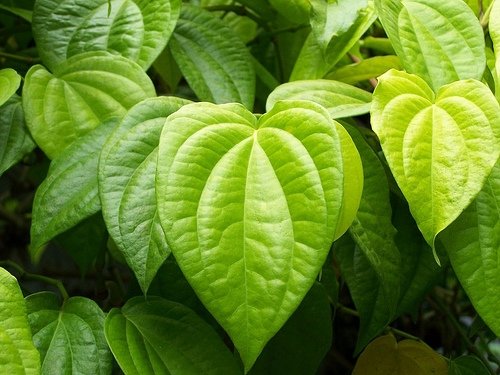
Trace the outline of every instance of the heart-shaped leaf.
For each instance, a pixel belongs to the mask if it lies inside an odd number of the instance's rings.
[[[149,67],[165,47],[176,23],[180,10],[181,0],[88,0],[84,2],[76,0],[38,0],[35,4],[33,15],[33,32],[40,55],[44,64],[52,70],[69,58],[80,53],[92,51],[107,51],[119,54],[137,63],[145,70]]]
[[[4,104],[17,90],[20,86],[21,78],[15,70],[8,68],[0,70],[0,106]]]
[[[2,372],[6,374],[35,375],[40,373],[40,356],[33,344],[31,332],[28,322],[25,302],[21,291],[16,279],[4,269],[0,267],[0,365]]]
[[[371,114],[372,128],[377,134],[391,170],[398,184],[409,203],[411,212],[427,242],[433,247],[436,235],[452,223],[471,202],[479,192],[500,154],[500,106],[487,86],[478,81],[472,80],[458,81],[442,87],[435,96],[425,81],[417,76],[392,70],[379,78],[379,83],[374,93]]]
[[[54,293],[42,292],[31,295],[26,298],[26,303],[28,314],[28,318],[33,334],[33,341],[40,353],[42,362],[41,375],[64,374],[69,373],[105,375],[111,373],[112,359],[104,334],[104,314],[94,301],[81,297],[73,297],[65,301],[62,306]]]
[[[27,124],[35,141],[50,158],[56,157],[72,142],[99,125],[108,118],[123,116],[129,108],[146,98],[155,96],[155,89],[150,79],[140,66],[124,57],[112,55],[107,52],[91,52],[77,55],[58,65],[53,74],[49,73],[43,66],[37,65],[28,70],[23,91],[23,104]]]
[[[272,110],[258,119],[239,104],[214,105],[209,103],[196,103],[185,106],[168,118],[160,139],[157,174],[157,196],[160,219],[173,253],[186,277],[206,307],[230,335],[243,360],[246,371],[250,369],[266,343],[281,327],[303,299],[321,268],[328,252],[339,222],[352,221],[355,211],[348,217],[341,218],[345,197],[357,192],[345,191],[343,155],[356,152],[352,142],[341,141],[338,126],[323,107],[308,101],[284,101],[276,104]],[[361,164],[354,159],[348,169],[361,171]]]
[[[462,79],[481,79],[486,64],[484,36],[482,28],[477,18],[464,1],[458,0],[437,1],[433,0],[375,0],[377,12],[388,36],[397,54],[401,59],[404,67],[409,73],[414,73],[425,79],[430,86],[436,91],[443,85]]]
[[[196,374],[217,375],[221,374],[234,375],[241,373],[231,353],[211,327],[188,308],[178,303],[169,301],[158,297],[136,297],[131,299],[120,309],[112,309],[106,318],[105,327],[105,335],[111,349],[122,370],[126,375],[135,374],[169,374],[173,375]]]
[[[165,236],[161,228],[157,214],[155,188],[155,178],[157,150],[161,131],[167,117],[189,101],[172,97],[159,97],[145,100],[132,108],[116,128],[104,146],[101,154],[99,166],[99,190],[103,213],[108,229],[116,244],[134,273],[143,291],[146,292],[159,267],[171,252],[165,241]]]
[[[449,371],[449,375],[489,375],[490,372],[481,361],[478,357],[472,356],[464,356],[457,358],[450,361]]]

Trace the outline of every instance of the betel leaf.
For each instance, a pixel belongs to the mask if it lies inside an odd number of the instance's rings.
[[[269,2],[274,9],[289,21],[296,24],[303,23],[307,23],[309,19],[309,14],[311,6],[309,0],[269,0]]]
[[[26,308],[22,293],[16,279],[4,269],[0,267],[0,348],[0,367],[3,373],[15,375],[34,375],[39,374],[40,368],[40,356],[33,344],[31,332],[28,322],[26,312]]]
[[[385,375],[389,374],[412,375],[448,375],[448,366],[446,360],[439,354],[421,342],[413,340],[404,340],[397,343],[393,335],[386,335],[375,339],[365,350],[359,357],[352,374],[355,375]]]
[[[0,107],[0,175],[23,158],[23,156],[32,151],[36,146],[27,129],[25,122],[21,99],[18,95],[14,94],[7,102]]]
[[[498,161],[491,174],[486,181],[483,188],[471,204],[440,236],[450,259],[452,267],[478,313],[488,326],[494,331],[496,335],[500,335],[500,317],[498,313],[500,306],[500,301],[498,297],[500,293],[500,266],[498,261],[500,254],[500,161]]]
[[[2,105],[16,92],[20,85],[21,81],[21,76],[13,69],[8,68],[0,70],[0,106]]]
[[[458,81],[441,87],[435,96],[425,81],[417,76],[402,72],[391,70],[380,77],[374,93],[371,112],[371,120],[373,129],[377,134],[391,170],[401,190],[408,201],[411,212],[426,240],[433,248],[436,235],[452,223],[470,203],[481,189],[484,183],[500,154],[500,106],[487,86],[478,81],[472,80]]]
[[[112,357],[104,336],[104,321],[105,315],[95,302],[89,299],[81,297],[71,297],[61,305],[57,296],[49,292],[41,292],[29,296],[25,298],[28,314],[28,319],[33,335],[33,342],[40,353],[42,362],[41,369],[41,375],[64,374],[106,375],[111,373]]]
[[[110,234],[134,273],[143,291],[146,292],[159,267],[170,253],[157,217],[155,189],[155,179],[157,148],[161,131],[167,117],[189,101],[173,97],[159,97],[144,100],[132,108],[113,132],[102,149],[99,165],[99,191],[103,214]]]
[[[183,3],[181,14],[169,44],[172,53],[181,71],[189,84],[199,99],[216,103],[238,102],[244,104],[248,109],[252,109],[255,95],[255,74],[250,54],[243,43],[223,21],[204,9]]]
[[[97,179],[99,151],[116,124],[117,119],[111,119],[101,125],[72,144],[59,156],[52,161],[46,178],[36,191],[33,205],[30,252],[33,259],[38,260],[41,255],[42,246],[50,240],[74,226],[97,212],[101,209],[98,192]]]
[[[47,67],[52,70],[69,58],[80,53],[92,51],[107,51],[119,54],[137,63],[146,70],[165,47],[178,19],[181,4],[180,0],[90,0],[83,2],[76,0],[38,0],[35,4],[33,15],[33,34],[42,60]]]
[[[489,375],[490,372],[479,358],[471,355],[469,356],[464,356],[451,360],[450,362],[448,375]]]
[[[493,44],[493,48],[495,52],[494,57],[495,61],[494,68],[495,66],[494,79],[497,85],[500,78],[500,2],[494,0],[489,17],[488,29],[491,40]],[[500,95],[499,91],[495,91],[496,95]]]
[[[372,96],[371,93],[348,84],[331,80],[321,80],[309,80],[289,82],[278,86],[268,97],[266,105],[267,110],[271,109],[278,100],[310,100],[319,104],[328,109],[332,118],[338,118],[354,116],[368,113],[370,109]]]
[[[436,1],[432,0],[375,0],[377,12],[397,54],[401,59],[406,71],[419,75],[436,91],[443,85],[462,79],[481,79],[486,64],[484,36],[482,27],[471,9],[461,0]]]
[[[125,375],[138,374],[160,374],[183,375],[198,374],[217,375],[221,374],[234,375],[241,373],[230,351],[209,325],[188,308],[178,303],[169,301],[158,297],[136,297],[131,299],[120,309],[112,309],[106,318],[105,327],[106,338],[116,359]]]
[[[155,89],[150,79],[140,66],[126,58],[101,51],[102,52],[89,52],[75,56],[58,65],[51,75],[42,65],[35,65],[27,73],[23,91],[23,104],[27,124],[35,141],[50,158],[56,157],[71,143],[99,125],[108,118],[123,116],[128,109],[143,99],[155,96]]]
[[[350,84],[354,84],[369,79],[376,78],[391,69],[400,69],[401,65],[400,60],[397,56],[391,55],[387,55],[385,56],[375,56],[356,63],[342,66],[327,74],[325,78],[339,81]]]
[[[354,193],[344,190],[343,142],[336,124],[324,108],[312,102],[302,101],[285,101],[276,103],[272,110],[258,119],[239,104],[216,105],[208,103],[188,104],[169,117],[161,135],[157,171],[157,196],[160,219],[173,253],[181,269],[203,303],[231,337],[248,371],[268,341],[282,326],[299,304],[313,283],[327,255],[342,212],[345,196]],[[355,158],[348,169],[362,170]]]

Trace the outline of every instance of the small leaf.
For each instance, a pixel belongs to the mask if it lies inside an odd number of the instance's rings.
[[[309,14],[311,6],[309,0],[269,0],[269,2],[274,9],[275,9],[290,22],[298,24],[303,23],[307,23],[309,19]]]
[[[1,87],[0,96],[0,106],[2,106],[11,96],[15,94],[20,85],[21,78],[14,69],[7,68],[0,70],[0,89]]]
[[[342,66],[329,73],[325,78],[351,84],[359,83],[359,82],[378,77],[391,69],[400,69],[400,59],[396,56],[388,55],[386,56],[377,56],[365,59],[357,63]]]
[[[112,309],[106,318],[105,327],[106,338],[116,359],[125,375],[136,374],[170,374],[174,375],[193,374],[219,375],[220,374],[235,375],[241,373],[231,353],[210,326],[189,309],[183,305],[157,297],[136,297],[129,300],[122,309]]]
[[[255,74],[250,54],[243,43],[225,23],[214,15],[204,9],[186,4],[183,5],[180,17],[169,44],[172,53],[181,71],[192,89],[200,100],[218,103],[238,102],[243,104],[249,109],[253,108],[255,92]]]
[[[389,374],[398,375],[448,375],[448,366],[446,360],[440,355],[423,343],[412,340],[404,340],[397,343],[393,335],[386,335],[375,339],[365,350],[360,356],[353,371],[353,375],[385,375]]]
[[[271,109],[278,100],[309,100],[317,103],[328,109],[332,118],[336,118],[349,117],[369,113],[371,104],[371,93],[345,83],[329,80],[319,80],[314,80],[296,81],[283,84],[279,86],[269,95],[266,105],[267,110]]]
[[[409,203],[410,209],[427,243],[433,247],[436,235],[452,223],[470,203],[481,189],[492,168],[500,155],[500,106],[487,86],[476,80],[458,81],[440,88],[436,96],[425,82],[418,76],[391,70],[379,78],[379,83],[374,93],[371,114],[372,127],[377,134],[391,170],[401,190]]]
[[[406,71],[420,76],[436,91],[443,85],[462,79],[481,79],[486,64],[484,36],[481,25],[470,8],[461,0],[436,1],[432,0],[410,0],[404,1],[382,0],[375,0],[377,11],[386,32],[389,37],[396,52],[400,58]]]
[[[203,303],[231,337],[245,365],[245,371],[249,370],[267,342],[282,326],[299,304],[313,283],[327,255],[346,200],[359,200],[355,193],[344,191],[343,143],[336,124],[322,106],[306,101],[284,101],[276,104],[271,111],[258,119],[239,104],[214,105],[207,103],[196,103],[185,106],[168,118],[160,139],[157,175],[157,199],[161,223],[178,264]],[[361,170],[361,166],[354,161],[349,169]],[[342,222],[354,219],[346,216]]]
[[[33,16],[33,32],[38,49],[43,62],[49,69],[54,70],[67,59],[78,54],[91,51],[107,51],[124,57],[136,62],[145,70],[149,67],[165,47],[177,21],[179,15],[181,2],[177,0],[90,0],[83,2],[76,0],[38,0],[35,4]]]
[[[12,0],[9,2],[11,5],[0,4],[0,9],[5,10],[22,18],[29,22],[33,21],[32,20],[32,8],[34,1],[28,1],[27,4],[18,4],[21,2]],[[7,2],[4,0],[3,3]]]
[[[128,109],[145,98],[155,96],[154,86],[148,76],[138,65],[123,57],[110,54],[106,52],[91,52],[75,56],[58,65],[53,75],[40,65],[33,66],[27,73],[23,92],[23,104],[27,124],[35,141],[50,158],[55,158],[71,143],[110,118],[123,116]]]
[[[451,360],[450,362],[448,375],[489,375],[490,372],[478,357],[470,355],[468,356],[464,356]]]
[[[40,356],[33,344],[31,333],[27,318],[26,307],[23,296],[16,279],[4,269],[0,267],[0,361],[2,373],[16,375],[18,374],[22,375],[39,374],[40,370]]]
[[[33,259],[38,260],[41,255],[42,246],[58,235],[66,231],[97,212],[101,209],[98,193],[97,178],[99,151],[116,124],[116,119],[111,119],[75,142],[62,154],[52,161],[46,178],[38,188],[34,197],[31,231],[31,243],[30,252]]]
[[[57,295],[47,292],[42,292],[31,295],[26,298],[26,304],[28,312],[28,318],[33,334],[33,341],[41,355],[42,364],[41,375],[64,374],[81,374],[103,375],[111,373],[112,357],[104,336],[104,314],[94,301],[81,297],[73,297],[65,301],[61,307]]]
[[[134,273],[144,293],[161,265],[170,252],[157,215],[155,187],[155,179],[157,148],[161,131],[167,117],[189,101],[173,97],[160,97],[145,100],[132,108],[112,133],[102,150],[99,165],[99,192],[105,220],[110,234]]]
[[[0,107],[0,175],[23,158],[27,154],[33,150],[36,146],[30,135],[25,123],[24,114],[20,97],[15,94]]]

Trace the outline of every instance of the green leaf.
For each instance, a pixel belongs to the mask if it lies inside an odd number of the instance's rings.
[[[155,89],[147,74],[135,63],[123,57],[110,54],[106,52],[91,52],[75,56],[57,66],[53,75],[40,65],[33,66],[27,73],[23,92],[23,103],[28,127],[37,144],[51,159],[61,154],[64,149],[76,139],[82,136],[109,118],[123,116],[128,109],[145,98],[155,96]]]
[[[24,114],[20,97],[15,94],[0,107],[0,175],[23,158],[27,154],[33,150],[36,146],[30,135],[25,123]]]
[[[481,79],[486,64],[484,36],[481,25],[470,8],[461,0],[436,1],[432,0],[408,0],[404,1],[382,0],[375,0],[377,11],[385,30],[391,41],[395,51],[400,58],[406,71],[419,75],[436,91],[443,85],[462,79]]]
[[[480,359],[474,356],[470,355],[468,356],[462,356],[458,358],[451,360],[450,362],[448,375],[489,375],[490,372],[481,361]]]
[[[327,74],[325,78],[351,84],[358,83],[369,79],[376,78],[391,69],[400,69],[400,59],[396,56],[388,55],[386,56],[377,56],[365,59],[357,63],[342,66]]]
[[[491,11],[489,16],[488,29],[491,39],[495,53],[495,72],[494,79],[496,82],[500,81],[500,2],[495,1],[491,7]],[[497,96],[500,95],[500,92],[496,92]]]
[[[297,309],[277,334],[270,340],[257,360],[249,375],[270,375],[281,374],[294,375],[315,374],[324,357],[331,347],[332,337],[332,322],[331,311],[327,293],[321,284],[315,283]]]
[[[277,10],[279,14],[283,16],[289,21],[296,24],[305,23],[309,22],[309,14],[311,6],[310,1],[306,0],[269,0],[269,2],[273,8]]]
[[[135,62],[146,70],[165,47],[174,28],[179,15],[181,2],[177,0],[90,0],[83,2],[76,0],[38,0],[35,4],[33,15],[33,32],[38,49],[43,62],[49,69],[54,70],[67,59],[80,53],[92,51],[108,51],[115,54],[119,54]]]
[[[161,131],[167,117],[189,101],[172,97],[160,97],[145,100],[132,108],[112,133],[102,150],[99,165],[99,191],[103,214],[110,234],[136,276],[142,289],[145,293],[159,268],[170,252],[157,215],[155,187],[155,179],[157,148]]]
[[[106,318],[105,327],[106,338],[117,361],[126,375],[135,374],[161,374],[184,375],[197,374],[216,375],[223,374],[232,375],[241,373],[231,353],[210,326],[189,309],[183,305],[157,297],[136,297],[129,300],[122,309],[112,309]]]
[[[27,375],[31,374],[35,375],[40,373],[40,356],[33,344],[32,337],[26,314],[26,307],[22,293],[15,277],[14,277],[4,269],[0,267],[0,348],[0,366],[3,373],[15,375],[19,374],[23,375]]]
[[[418,76],[391,70],[379,78],[379,83],[374,93],[371,114],[372,127],[377,134],[391,170],[401,190],[409,203],[410,209],[427,243],[433,247],[436,235],[452,223],[470,203],[481,189],[484,183],[500,154],[500,106],[487,86],[478,81],[472,80],[459,81],[441,87],[436,96],[425,82]]]
[[[42,292],[31,295],[26,298],[26,303],[28,314],[28,318],[33,334],[33,341],[40,353],[42,362],[41,371],[42,375],[63,374],[81,374],[98,375],[111,374],[112,358],[104,336],[104,321],[105,315],[95,302],[89,299],[81,297],[72,297],[65,301],[62,306],[54,293]]]
[[[329,80],[321,80],[312,80],[296,81],[283,84],[279,86],[269,95],[266,105],[267,110],[271,109],[278,100],[309,100],[317,103],[328,109],[332,118],[336,118],[349,117],[368,113],[371,105],[371,93],[345,83]]]
[[[453,268],[459,280],[480,316],[496,335],[500,335],[500,318],[498,314],[500,307],[500,301],[498,297],[500,293],[500,267],[498,261],[500,253],[500,161],[498,161],[491,174],[485,183],[483,188],[471,204],[446,230],[441,233],[440,237],[446,249]]]
[[[0,4],[0,9],[5,10],[22,18],[29,22],[33,21],[32,20],[32,10],[25,9],[22,7],[11,5]]]
[[[196,103],[185,106],[169,117],[161,135],[157,171],[157,198],[161,223],[178,264],[203,303],[231,337],[243,360],[246,372],[250,369],[266,343],[282,326],[299,304],[313,283],[327,255],[349,191],[344,191],[343,147],[337,126],[325,109],[315,103],[304,101],[277,102],[272,110],[258,119],[239,104],[214,105],[209,103]],[[362,169],[355,161],[348,168]],[[359,196],[347,199],[359,200]]]
[[[14,69],[7,68],[0,70],[0,89],[1,87],[0,96],[0,106],[2,106],[11,96],[15,94],[15,93],[19,87],[21,82],[21,78]]]
[[[249,109],[253,108],[255,92],[255,74],[250,54],[243,43],[223,21],[209,12],[201,8],[184,4],[183,5],[180,17],[169,44],[172,53],[181,71],[192,89],[200,100],[218,103],[238,102],[243,104]]]
[[[71,228],[100,210],[101,206],[98,193],[97,176],[98,169],[99,151],[116,124],[117,119],[111,119],[98,127],[75,142],[69,147],[62,154],[52,161],[46,178],[36,191],[33,205],[30,252],[33,259],[38,260],[42,253],[42,246],[55,237]]]

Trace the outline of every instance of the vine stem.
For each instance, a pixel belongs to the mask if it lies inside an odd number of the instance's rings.
[[[27,272],[18,264],[10,260],[0,261],[0,266],[4,266],[9,267],[15,269],[19,273],[19,277],[22,278],[39,281],[57,287],[64,301],[66,301],[69,297],[69,296],[64,286],[60,280],[55,279],[45,276],[31,273]]]
[[[0,57],[10,58],[11,59],[29,63],[36,63],[40,61],[40,59],[38,58],[27,56],[18,55],[0,51]]]

